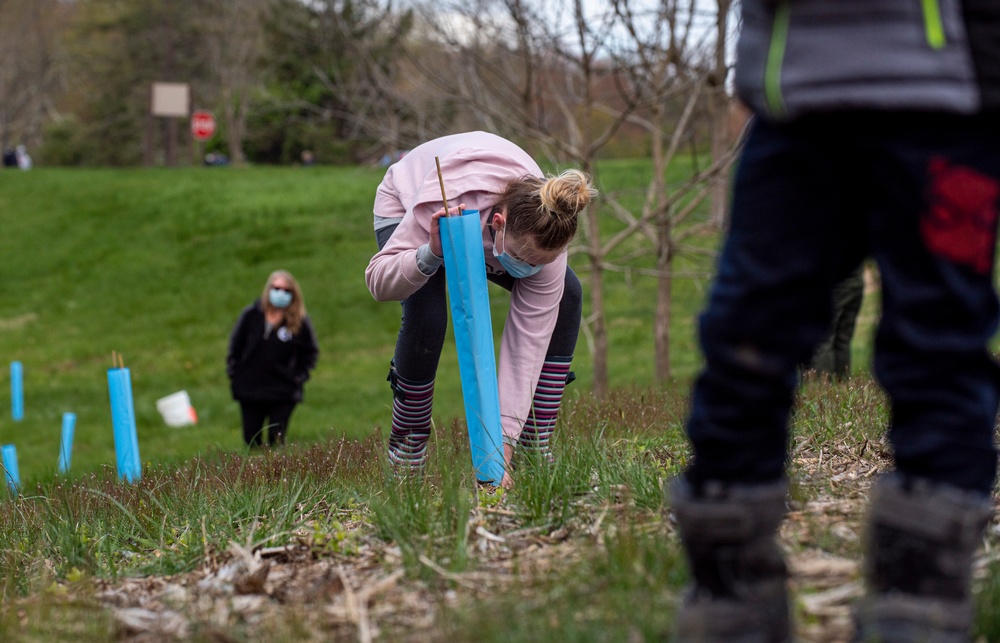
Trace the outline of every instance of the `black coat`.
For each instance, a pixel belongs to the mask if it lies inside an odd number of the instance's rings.
[[[315,367],[319,351],[315,335],[308,316],[304,318],[299,332],[292,336],[284,326],[266,331],[265,317],[259,299],[243,310],[231,335],[227,357],[227,374],[230,379],[233,398],[239,401],[301,401],[303,397],[303,384],[308,380],[310,371]]]

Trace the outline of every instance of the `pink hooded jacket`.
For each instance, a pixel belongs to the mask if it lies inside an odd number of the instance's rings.
[[[487,220],[501,193],[509,182],[528,175],[542,177],[541,170],[528,154],[510,141],[486,132],[469,132],[436,139],[418,146],[389,168],[376,193],[374,208],[376,224],[385,219],[401,219],[398,226],[382,250],[372,258],[366,270],[366,282],[374,298],[379,301],[403,300],[420,288],[430,279],[418,268],[417,253],[420,246],[428,243],[431,215],[443,207],[434,157],[439,157],[449,206],[455,207],[464,202],[466,209],[479,209],[487,272],[501,274],[505,271],[493,255],[493,240]],[[555,262],[546,265],[536,274],[515,282],[500,345],[498,377],[501,420],[505,439],[516,441],[530,412],[533,395],[556,321],[564,286],[568,254],[563,251]]]

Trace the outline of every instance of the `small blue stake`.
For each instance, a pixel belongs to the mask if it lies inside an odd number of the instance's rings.
[[[76,417],[74,413],[67,412],[63,414],[62,423],[62,429],[58,467],[59,473],[64,474],[69,472],[71,464],[72,452],[75,429]]]
[[[22,421],[24,412],[23,385],[23,369],[22,364],[18,361],[13,361],[10,366],[12,416],[14,421]]]
[[[2,462],[4,470],[4,475],[9,489],[13,497],[17,498],[20,484],[20,480],[16,448],[14,444],[2,445]]]

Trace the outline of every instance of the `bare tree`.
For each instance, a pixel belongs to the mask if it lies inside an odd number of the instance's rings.
[[[452,125],[453,112],[448,108],[449,98],[441,95],[421,77],[419,69],[427,66],[436,67],[443,62],[445,70],[452,61],[442,57],[439,45],[413,36],[415,17],[413,11],[399,9],[390,1],[371,0],[365,5],[367,9],[364,20],[343,27],[356,35],[345,42],[347,56],[353,61],[350,67],[334,67],[321,73],[324,83],[346,108],[344,115],[350,125],[349,136],[356,139],[367,138],[378,152],[394,152],[412,147],[447,130]]]
[[[457,53],[453,73],[433,76],[443,91],[462,98],[481,126],[525,142],[557,163],[571,163],[593,174],[598,155],[616,138],[642,136],[652,160],[652,174],[638,213],[624,206],[621,195],[605,190],[600,200],[590,207],[584,224],[585,242],[575,250],[588,258],[590,309],[584,328],[594,355],[594,394],[601,397],[608,391],[608,337],[604,309],[604,273],[613,269],[654,275],[658,279],[655,327],[655,371],[658,379],[670,376],[669,328],[674,259],[682,252],[696,252],[683,243],[704,225],[691,222],[718,176],[723,178],[733,159],[733,141],[707,153],[697,143],[698,131],[715,127],[708,96],[716,85],[719,47],[710,27],[718,17],[705,14],[697,0],[613,0],[595,11],[580,0],[547,3],[529,0],[481,0],[470,4],[435,7],[427,23],[439,25],[437,36]],[[671,165],[681,156],[695,157],[694,170],[678,186],[666,184]],[[602,232],[608,219],[617,219],[616,232]],[[643,258],[655,257],[653,269],[640,267]]]
[[[36,145],[41,141],[42,127],[55,108],[62,78],[59,53],[57,45],[72,9],[53,0],[4,0],[0,5],[0,143],[4,147],[16,143]]]
[[[201,7],[206,13],[204,21],[205,43],[210,73],[208,85],[203,90],[212,97],[216,97],[222,112],[222,119],[225,129],[230,157],[234,163],[240,164],[245,161],[243,146],[252,94],[262,88],[261,65],[265,45],[262,21],[268,6],[268,0],[228,0],[218,3],[207,3]]]
[[[705,198],[717,196],[720,185],[725,190],[727,171],[735,156],[734,138],[728,135],[729,99],[724,90],[725,64],[725,15],[712,16],[708,24],[720,25],[713,41],[710,30],[699,22],[698,0],[675,1],[663,0],[653,5],[632,0],[611,0],[621,25],[628,35],[619,63],[635,87],[635,95],[644,97],[647,102],[631,118],[648,132],[653,171],[641,209],[633,224],[604,243],[603,251],[609,255],[615,246],[644,225],[652,224],[657,294],[654,322],[654,375],[660,381],[670,378],[670,327],[675,258],[682,252],[700,252],[698,248],[685,246],[685,241],[715,223],[711,218],[693,224],[690,220]],[[697,160],[701,153],[696,146],[687,146],[697,131],[699,120],[707,120],[710,125],[711,152],[704,167],[697,163],[684,181],[668,190],[666,179],[671,166],[682,153]],[[718,10],[729,13],[728,1],[720,0]]]

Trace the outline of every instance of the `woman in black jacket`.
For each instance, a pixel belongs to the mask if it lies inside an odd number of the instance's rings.
[[[314,332],[307,315],[301,290],[293,276],[283,269],[269,275],[262,297],[244,309],[232,333],[227,358],[227,369],[233,397],[241,406],[244,440],[249,447],[261,446],[264,423],[268,418],[268,445],[284,444],[289,420],[295,405],[303,399],[303,385],[316,364],[318,348]]]

